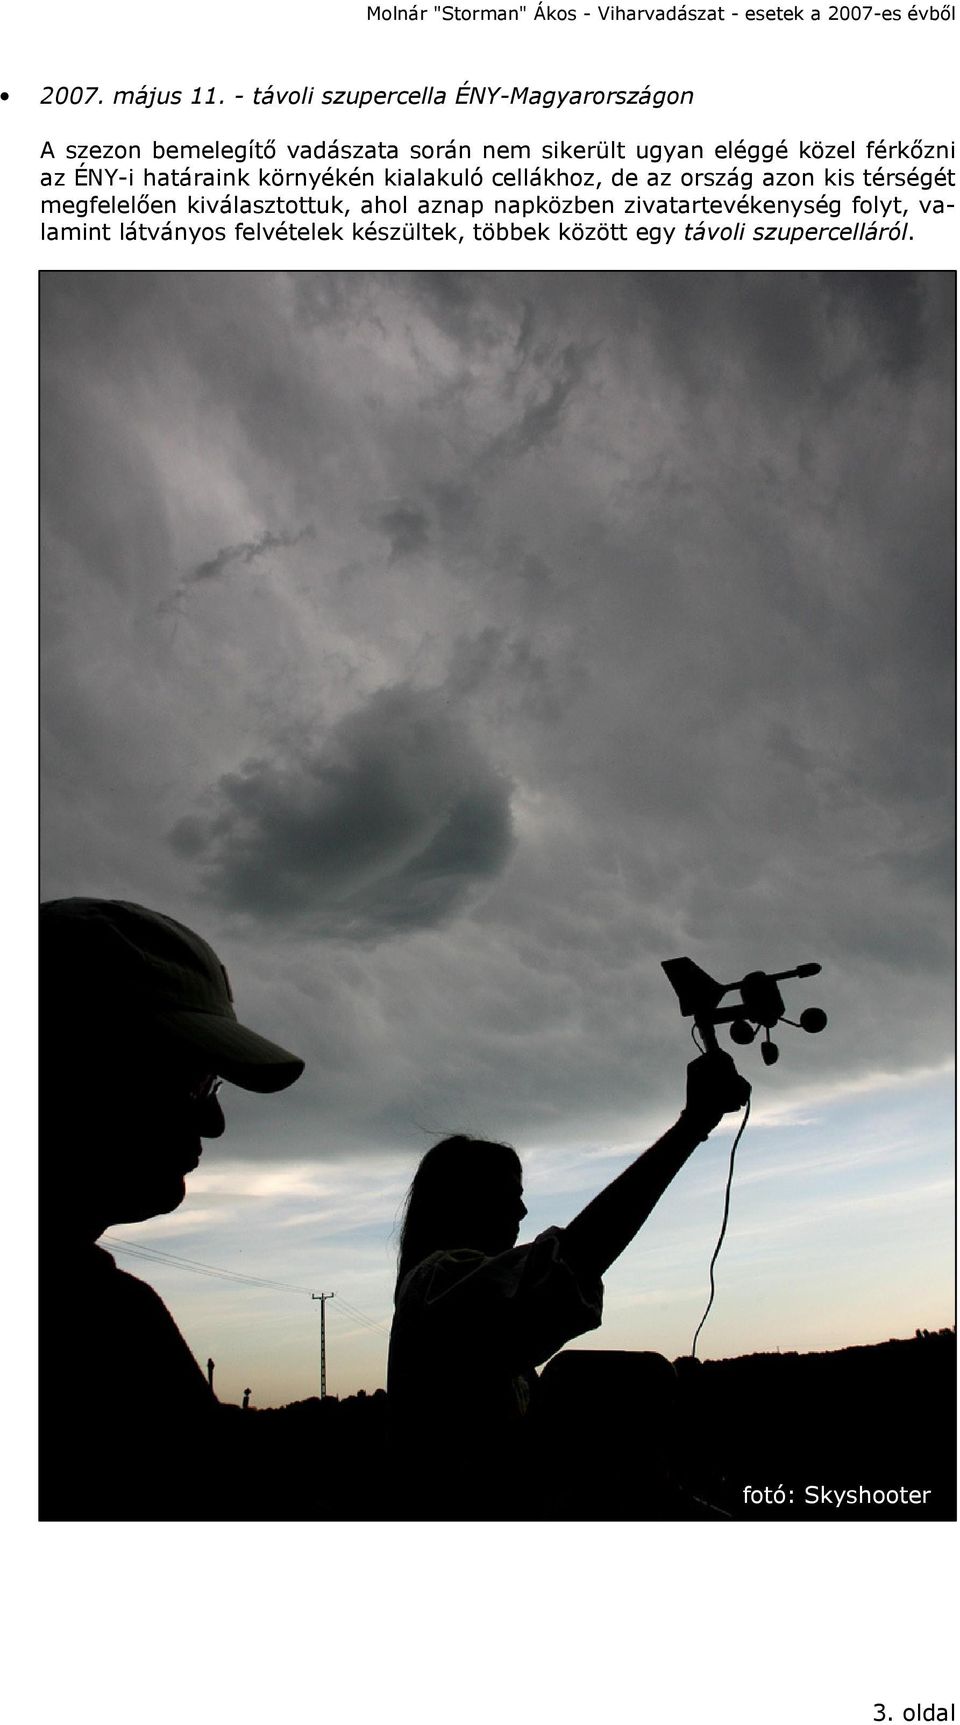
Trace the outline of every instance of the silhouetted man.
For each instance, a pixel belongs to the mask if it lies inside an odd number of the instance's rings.
[[[207,942],[169,917],[126,902],[77,898],[44,904],[40,919],[41,1047],[41,1514],[46,1519],[174,1519],[230,1513],[230,1452],[234,1429],[162,1301],[147,1285],[117,1268],[112,1257],[94,1243],[107,1227],[173,1211],[185,1197],[184,1177],[198,1165],[204,1137],[220,1137],[226,1126],[217,1095],[222,1079],[263,1094],[288,1087],[304,1069],[302,1060],[237,1023],[227,972]]]

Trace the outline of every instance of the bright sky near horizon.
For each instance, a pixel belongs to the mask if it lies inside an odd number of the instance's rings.
[[[305,1078],[276,1099],[225,1091],[228,1135],[210,1146],[176,1214],[112,1233],[157,1251],[306,1289],[331,1289],[329,1389],[342,1393],[383,1383],[396,1216],[419,1151],[457,1128],[516,1143],[527,1170],[528,1234],[568,1216],[675,1116],[692,1047],[659,961],[686,952],[719,977],[819,960],[821,977],[786,985],[788,1013],[823,1004],[831,1023],[818,1039],[785,1029],[775,1070],[746,1049],[741,1065],[756,1087],[703,1355],[842,1346],[950,1323],[953,1314],[952,983],[952,283],[946,274],[51,273],[43,287],[44,893],[130,898],[181,917],[211,940],[229,966],[241,1019],[305,1056]],[[606,1323],[586,1344],[686,1352],[704,1304],[733,1127],[699,1150],[609,1278]],[[228,1400],[250,1384],[260,1406],[316,1392],[320,1318],[309,1297],[117,1256],[158,1288]]]

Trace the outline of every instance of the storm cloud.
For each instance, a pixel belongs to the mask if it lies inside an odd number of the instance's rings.
[[[492,881],[506,864],[513,842],[508,782],[483,759],[460,722],[446,711],[438,693],[402,686],[379,690],[361,710],[346,715],[319,744],[251,760],[216,783],[207,815],[183,817],[172,829],[169,842],[180,855],[200,862],[213,899],[251,915],[300,919],[312,933],[364,939],[441,923],[466,907],[478,888]]]

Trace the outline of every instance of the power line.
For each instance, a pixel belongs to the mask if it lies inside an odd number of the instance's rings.
[[[354,1322],[374,1331],[385,1333],[388,1328],[386,1324],[373,1319],[367,1314],[351,1306],[349,1302],[341,1300],[338,1304],[338,1309],[342,1315],[347,1316]]]
[[[174,1255],[137,1247],[130,1243],[117,1241],[107,1236],[112,1247],[147,1261],[188,1269],[196,1273],[251,1285],[287,1292],[309,1295],[311,1290],[222,1268],[215,1267],[180,1258]]]
[[[130,1242],[108,1233],[103,1236],[111,1247],[147,1262],[151,1261],[191,1270],[196,1273],[248,1285],[279,1291],[295,1293],[308,1297],[318,1297],[314,1290],[217,1266],[176,1255],[140,1242]],[[335,1309],[369,1329],[386,1334],[388,1326],[374,1319],[341,1298]]]
[[[200,1261],[188,1259],[137,1243],[122,1240],[108,1233],[104,1237],[111,1246],[136,1256],[190,1269],[197,1272],[247,1284],[288,1292],[296,1293],[310,1297],[313,1293],[312,1289],[302,1287],[206,1264]]]
[[[236,1279],[234,1274],[199,1265],[181,1264],[174,1258],[141,1249],[131,1244],[124,1244],[111,1240],[109,1242],[113,1250],[147,1263],[153,1263],[165,1267],[185,1267],[200,1275],[210,1277],[224,1277],[230,1280]]]
[[[340,1297],[335,1311],[348,1315],[356,1321],[369,1328],[385,1334],[388,1326],[383,1323],[372,1318]]]

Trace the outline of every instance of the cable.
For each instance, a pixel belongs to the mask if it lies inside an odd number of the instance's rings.
[[[119,1246],[114,1242],[110,1241],[111,1249],[144,1264],[162,1268],[166,1267],[189,1268],[192,1273],[198,1274],[208,1279],[215,1278],[235,1281],[234,1277],[227,1274],[192,1266],[181,1266],[175,1265],[164,1259],[158,1258],[153,1255],[140,1252],[131,1247]]]
[[[709,1267],[710,1293],[707,1305],[693,1338],[691,1357],[696,1358],[697,1341],[714,1301],[715,1291],[714,1269],[724,1238],[728,1222],[731,1191],[735,1157],[738,1146],[750,1116],[750,1098],[748,1098],[743,1119],[738,1130],[731,1150],[721,1229]]]
[[[177,1256],[142,1244],[125,1241],[108,1233],[104,1237],[111,1246],[134,1256],[190,1269],[196,1272],[252,1285],[310,1296],[313,1290],[215,1266]]]
[[[112,1248],[146,1262],[153,1262],[186,1269],[202,1275],[224,1279],[233,1282],[279,1291],[310,1295],[312,1290],[249,1274],[209,1265],[197,1260],[191,1260],[139,1242],[129,1242],[107,1233],[104,1238]],[[346,1301],[338,1298],[333,1309],[370,1330],[383,1334],[387,1334],[387,1326],[373,1319]]]
[[[379,1327],[383,1327],[378,1320],[373,1319],[361,1309],[354,1306],[348,1301],[344,1299],[339,1299],[339,1305],[362,1321],[370,1323],[374,1323]]]
[[[371,1330],[386,1334],[388,1329],[384,1323],[374,1320],[364,1313],[343,1299],[338,1297],[333,1310],[342,1314],[345,1318],[349,1318]]]
[[[309,1295],[311,1290],[208,1265],[136,1246],[130,1243],[120,1241],[109,1236],[104,1236],[113,1248],[146,1261],[190,1270],[201,1275],[212,1276],[247,1285],[257,1286],[280,1291]]]
[[[340,1313],[341,1318],[349,1323],[361,1325],[364,1330],[383,1330],[383,1323],[376,1323],[373,1318],[367,1318],[367,1314],[363,1313],[353,1306],[348,1306],[345,1301],[340,1301],[336,1307]]]

